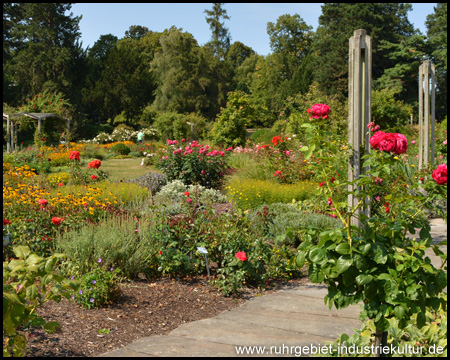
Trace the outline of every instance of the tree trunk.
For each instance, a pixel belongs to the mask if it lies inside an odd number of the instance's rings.
[[[387,345],[387,338],[388,332],[386,331],[382,331],[377,328],[376,330],[375,337],[374,350],[373,357],[386,357],[386,355],[382,353],[381,353],[380,349]]]

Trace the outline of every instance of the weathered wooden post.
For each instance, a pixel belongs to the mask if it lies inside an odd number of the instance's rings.
[[[360,29],[354,31],[354,35],[349,40],[349,105],[348,140],[351,147],[348,166],[348,179],[350,182],[358,179],[361,173],[361,151],[370,152],[369,136],[367,126],[371,120],[371,79],[372,57],[372,41],[370,36],[368,36],[366,30]],[[348,194],[348,201],[349,207],[355,207],[359,201],[355,194]],[[353,217],[351,221],[353,225],[360,226],[362,222],[357,218]],[[351,183],[347,189],[351,192],[357,190]],[[365,211],[365,215],[369,216],[371,210],[367,207]],[[362,210],[357,210],[356,215],[360,214]]]
[[[10,135],[10,116],[5,114],[2,116],[6,117],[7,123],[6,141],[7,145],[7,151],[8,153],[11,152]]]
[[[435,78],[435,67],[429,60],[425,60],[419,68],[419,169],[427,166],[430,161],[434,165],[435,155],[435,89],[436,85]],[[431,140],[430,137],[430,124],[431,126]],[[431,109],[431,122],[430,119],[430,107]],[[431,98],[430,95],[430,86],[431,88]]]

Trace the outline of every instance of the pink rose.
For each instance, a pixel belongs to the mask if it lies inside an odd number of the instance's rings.
[[[235,257],[242,261],[246,261],[247,259],[246,253],[244,252],[237,252],[235,255]]]
[[[436,182],[439,185],[443,185],[447,183],[447,165],[445,164],[440,164],[442,165],[438,165],[436,169],[432,172],[432,177]]]
[[[394,151],[395,154],[399,155],[404,153],[407,151],[408,145],[407,139],[404,135],[399,133],[395,133],[394,135],[396,136],[396,145],[393,151]]]
[[[379,143],[381,139],[385,134],[384,131],[378,131],[377,133],[376,131],[372,137],[371,136],[369,142],[372,148],[372,149],[377,150],[378,148]]]
[[[385,133],[381,139],[379,140],[378,147],[379,150],[388,152],[392,152],[394,151],[396,147],[397,139],[396,135],[393,133]]]

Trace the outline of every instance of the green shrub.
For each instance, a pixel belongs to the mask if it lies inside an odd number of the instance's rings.
[[[81,276],[80,285],[79,290],[74,292],[74,298],[77,303],[86,309],[97,308],[111,301],[114,301],[120,294],[120,289],[117,284],[123,279],[119,276],[121,270],[112,268],[108,269],[103,269],[101,266],[102,258],[97,261],[97,267],[89,272]]]
[[[115,152],[119,154],[120,155],[128,155],[131,151],[131,149],[126,145],[122,143],[116,143],[111,149],[112,152]]]
[[[371,114],[372,118],[371,120],[381,127],[381,130],[388,132],[392,132],[391,130],[395,127],[403,126],[409,122],[410,115],[413,111],[412,106],[396,99],[399,89],[393,88],[384,88],[384,89],[372,91],[372,103]]]
[[[298,246],[302,238],[302,231],[310,226],[317,228],[320,231],[339,228],[341,226],[341,222],[325,214],[318,214],[301,211],[292,204],[275,203],[268,205],[263,205],[248,214],[249,219],[263,236],[274,240],[278,243],[286,245]]]
[[[251,123],[253,119],[255,111],[254,107],[249,102],[248,95],[240,91],[237,91],[228,93],[228,100],[226,108],[222,108],[220,113],[217,118],[211,131],[210,137],[214,144],[224,147],[244,145],[247,137],[246,129]]]
[[[161,136],[162,140],[173,139],[177,139],[188,138],[188,134],[190,130],[190,126],[188,125],[184,115],[173,112],[165,112],[157,115],[156,121],[154,122],[154,126]]]
[[[225,188],[229,200],[233,202],[236,206],[242,209],[253,209],[263,204],[282,203],[291,203],[293,200],[298,201],[302,201],[312,196],[315,185],[313,183],[305,181],[294,184],[276,184],[270,181],[252,180],[242,179],[244,180],[232,179]]]

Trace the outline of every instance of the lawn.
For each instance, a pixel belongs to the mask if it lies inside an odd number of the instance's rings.
[[[110,175],[110,181],[115,182],[120,180],[124,181],[137,178],[152,171],[153,172],[161,172],[155,169],[148,166],[141,166],[141,158],[128,158],[126,159],[115,159],[103,160],[101,169],[109,173]]]

